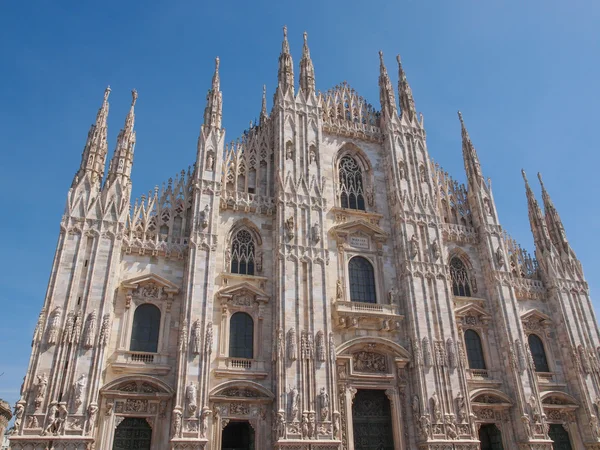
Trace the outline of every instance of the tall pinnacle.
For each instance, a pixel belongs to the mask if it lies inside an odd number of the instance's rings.
[[[409,84],[405,73],[402,66],[400,55],[397,55],[397,58],[399,74],[398,86],[401,114],[407,116],[408,121],[412,121],[416,115],[416,109],[412,91]]]
[[[204,113],[204,126],[209,127],[221,128],[222,116],[222,94],[220,90],[220,82],[219,69],[220,61],[219,57],[215,57],[215,71],[212,80],[211,88],[207,94],[207,102]]]
[[[267,118],[268,117],[267,108],[266,89],[266,85],[263,85],[262,102],[260,117],[260,124],[263,124]]]
[[[303,38],[304,36],[303,53],[302,58],[300,62],[300,86],[301,90],[307,94],[315,91],[315,80],[314,67],[310,56],[310,52],[307,41],[307,33],[304,31]]]
[[[290,53],[289,44],[287,38],[287,27],[284,25],[283,30],[284,37],[282,45],[282,50],[279,59],[278,79],[279,87],[284,94],[289,88],[293,94],[294,88],[294,78],[292,57]]]
[[[95,123],[91,125],[82,155],[81,165],[74,179],[74,183],[83,177],[86,172],[90,173],[94,182],[102,179],[103,175],[108,151],[107,138],[107,120],[109,109],[108,98],[111,92],[110,85],[105,89],[103,102],[98,111]]]
[[[525,184],[527,200],[528,200],[528,212],[531,228],[536,246],[541,250],[547,250],[550,246],[550,240],[542,212],[533,192],[530,187],[524,170],[522,170],[522,174]]]
[[[134,130],[135,116],[135,106],[138,96],[136,89],[132,90],[132,100],[130,108],[126,118],[124,128],[120,130],[117,139],[117,145],[110,164],[109,173],[109,181],[113,181],[117,176],[122,176],[128,179],[130,175],[136,139],[136,135]]]
[[[469,183],[473,182],[478,183],[483,180],[483,177],[479,160],[477,153],[474,147],[467,130],[461,113],[459,110],[458,115],[461,125],[462,147],[465,169]]]
[[[541,174],[538,172],[538,178],[541,185],[543,202],[546,222],[551,239],[555,245],[565,251],[569,252],[570,247],[567,240],[565,230],[561,219],[553,203],[549,194],[545,188]]]
[[[383,52],[379,50],[380,66],[379,86],[380,88],[380,99],[382,110],[389,117],[390,117],[397,113],[396,105],[395,100],[395,95],[384,62],[383,56]]]

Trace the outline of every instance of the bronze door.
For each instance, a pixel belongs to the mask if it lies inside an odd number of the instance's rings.
[[[394,450],[393,433],[390,403],[384,391],[380,390],[358,390],[355,396],[352,407],[354,439],[354,446],[355,450]]]
[[[145,418],[132,418],[130,417],[123,420],[116,429],[115,432],[112,450],[151,450],[151,444],[152,430]]]

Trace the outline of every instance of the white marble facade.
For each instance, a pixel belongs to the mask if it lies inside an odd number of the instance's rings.
[[[149,449],[222,449],[225,432],[233,424],[248,424],[255,449],[361,450],[356,401],[367,391],[376,393],[389,410],[390,440],[382,449],[479,449],[479,437],[493,426],[505,449],[549,449],[561,435],[573,449],[600,449],[599,406],[600,398],[599,331],[581,266],[569,245],[560,218],[544,188],[543,213],[527,184],[529,211],[537,261],[520,248],[501,227],[491,191],[461,117],[467,186],[458,184],[430,160],[424,130],[399,58],[398,101],[382,58],[379,81],[381,109],[377,111],[344,82],[323,94],[315,91],[315,75],[305,37],[297,91],[286,35],[279,60],[278,84],[270,114],[264,96],[260,119],[235,143],[225,144],[218,59],[199,137],[195,165],[150,194],[130,203],[136,92],[106,176],[108,89],[84,148],[81,165],[69,191],[45,303],[33,339],[31,360],[16,409],[19,420],[11,440],[13,449],[112,449],[122,423],[138,424]],[[145,329],[154,348],[134,350],[144,307],[156,326]],[[240,330],[245,330],[245,349],[237,349]],[[356,268],[373,272],[359,283]],[[247,325],[238,330],[234,316]]]

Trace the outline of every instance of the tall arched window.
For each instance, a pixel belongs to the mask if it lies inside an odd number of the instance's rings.
[[[543,343],[539,336],[531,333],[528,337],[528,341],[530,349],[533,359],[536,372],[550,372],[550,371]]]
[[[360,210],[365,210],[364,190],[362,172],[355,159],[348,155],[342,157],[339,166],[340,202],[342,207],[345,208]]]
[[[350,295],[351,301],[369,303],[376,303],[376,296],[374,272],[372,264],[366,259],[362,257],[356,256],[350,260],[348,269],[350,285]]]
[[[253,359],[253,319],[246,313],[242,312],[238,312],[233,314],[230,320],[229,357],[244,358]]]
[[[161,313],[158,307],[151,304],[142,304],[135,310],[132,329],[130,345],[130,351],[149,352],[156,353],[158,348],[158,341],[160,326]]]
[[[456,296],[462,296],[471,297],[471,289],[468,271],[467,270],[462,260],[457,257],[453,257],[450,261],[450,271],[452,282],[453,294]]]
[[[231,273],[254,275],[255,263],[255,245],[252,236],[248,230],[242,229],[236,233],[232,240],[231,249]]]
[[[484,358],[482,346],[481,339],[478,333],[470,329],[465,331],[464,337],[469,367],[470,369],[474,369],[485,370],[486,366]]]

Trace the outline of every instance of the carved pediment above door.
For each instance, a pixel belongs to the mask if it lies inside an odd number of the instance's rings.
[[[170,281],[158,275],[151,273],[125,280],[121,282],[121,287],[126,290],[128,297],[132,297],[144,299],[154,299],[152,300],[171,299],[179,292],[179,287]]]
[[[337,240],[338,246],[342,245],[358,249],[367,250],[374,250],[380,247],[388,239],[389,235],[377,225],[361,218],[350,222],[346,222],[332,227],[329,231],[332,236]]]

